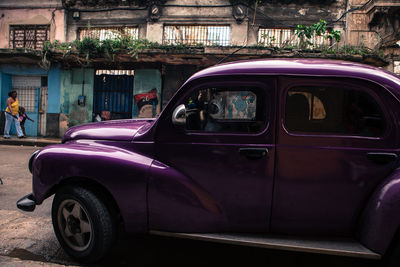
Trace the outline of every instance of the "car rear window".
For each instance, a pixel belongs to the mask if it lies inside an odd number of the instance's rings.
[[[383,135],[386,128],[386,124],[384,116],[380,107],[376,101],[369,93],[358,90],[342,88],[315,86],[301,86],[291,88],[288,92],[286,98],[286,105],[285,118],[286,128],[291,131],[309,132],[316,133],[329,133],[351,135],[374,137],[378,137]]]

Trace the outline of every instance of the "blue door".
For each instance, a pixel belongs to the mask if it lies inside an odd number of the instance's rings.
[[[124,119],[132,117],[133,89],[134,79],[134,75],[114,75],[102,74],[100,75],[96,75],[94,81],[94,95],[93,116],[97,117],[98,115],[104,119]]]

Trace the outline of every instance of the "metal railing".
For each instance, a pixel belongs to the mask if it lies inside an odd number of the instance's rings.
[[[258,44],[266,46],[277,47],[297,46],[300,42],[300,38],[296,35],[294,29],[284,28],[260,28],[258,32]],[[322,36],[319,36],[314,34],[310,40],[314,47],[319,47],[325,45],[331,45],[331,39],[326,39]]]
[[[123,35],[129,36],[130,37],[134,39],[138,39],[139,31],[138,27],[92,27],[90,28],[83,28],[79,29],[79,36],[80,40],[84,39],[86,37],[95,38],[93,39],[98,39],[101,41],[103,41],[107,39],[115,39]]]
[[[189,45],[222,46],[226,46],[230,45],[230,26],[226,25],[164,25],[163,43],[169,45]]]

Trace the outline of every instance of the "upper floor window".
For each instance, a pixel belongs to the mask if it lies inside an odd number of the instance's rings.
[[[107,39],[115,39],[124,35],[128,36],[134,39],[138,39],[139,32],[138,27],[92,27],[88,28],[83,28],[79,29],[79,36],[80,40],[84,39],[85,37],[89,37],[94,39],[98,39],[101,41],[103,41]]]
[[[258,43],[261,45],[275,47],[281,47],[294,46],[299,44],[300,40],[294,33],[294,29],[286,28],[260,28],[258,32]],[[314,34],[310,41],[315,47],[326,45],[331,45],[331,39],[326,39],[322,36],[317,36],[319,35]]]
[[[285,120],[287,129],[293,131],[321,133],[331,133],[362,136],[378,137],[383,135],[386,128],[386,121],[380,106],[372,96],[366,92],[357,90],[337,87],[313,86],[292,87],[288,92],[286,99],[286,111]]]
[[[9,48],[23,48],[38,49],[42,49],[44,42],[49,40],[49,36],[50,26],[48,25],[10,25],[9,40]]]
[[[168,25],[164,27],[163,43],[175,45],[179,44],[188,45],[194,45],[217,46],[228,46],[230,43],[230,27],[227,25],[215,26],[217,25]]]

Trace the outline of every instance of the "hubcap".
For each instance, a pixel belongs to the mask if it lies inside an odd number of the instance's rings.
[[[58,226],[60,230],[62,236],[67,245],[73,249],[77,251],[82,251],[88,248],[91,242],[92,238],[92,234],[93,230],[91,221],[85,208],[77,201],[72,199],[68,199],[63,201],[60,205],[58,211]]]

